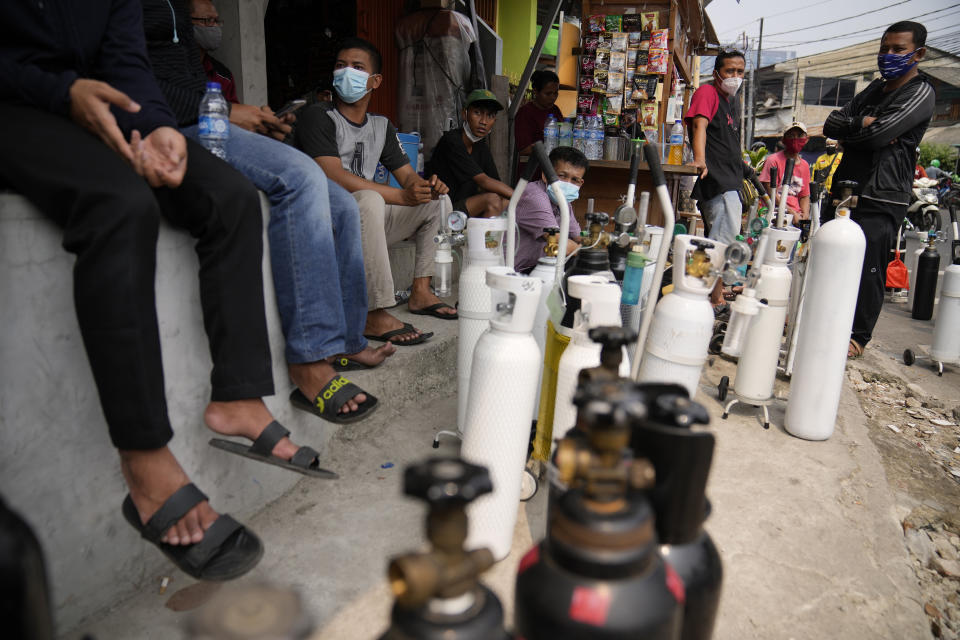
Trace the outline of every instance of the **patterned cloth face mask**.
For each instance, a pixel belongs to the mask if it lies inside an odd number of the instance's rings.
[[[898,78],[907,73],[918,64],[917,60],[910,64],[910,58],[915,55],[915,51],[903,54],[878,54],[877,58],[878,62],[878,67],[882,77],[886,80]]]

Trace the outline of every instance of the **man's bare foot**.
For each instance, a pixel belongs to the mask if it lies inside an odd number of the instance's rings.
[[[387,358],[396,353],[396,347],[392,343],[388,342],[376,348],[369,345],[362,350],[351,354],[341,354],[335,357],[340,358],[345,357],[350,360],[370,367],[374,367],[380,364]]]
[[[136,508],[142,523],[145,524],[176,491],[189,483],[189,479],[167,446],[159,449],[149,450],[120,450],[122,472],[128,486],[131,498]],[[171,545],[189,545],[198,543],[203,539],[204,533],[219,516],[210,506],[206,500],[196,505],[173,526],[165,534],[161,541]]]
[[[296,364],[288,364],[289,374],[294,383],[305,397],[312,401],[333,378],[339,375],[330,364],[324,361],[312,362],[314,363]],[[367,401],[367,395],[361,392],[348,401],[339,409],[339,413],[344,414],[357,411],[360,403]]]
[[[375,309],[377,310],[368,311],[366,323],[363,334],[369,336],[375,336],[382,335],[389,332],[403,328],[404,323],[390,314],[384,309]],[[422,334],[417,328],[411,331],[393,336],[389,340],[389,342],[396,343],[402,343],[419,338]]]
[[[408,308],[412,311],[418,311],[426,308],[438,303],[444,302],[432,292],[430,288],[430,277],[414,278],[410,297],[408,301]],[[442,307],[437,309],[437,313],[447,315],[456,316],[457,312],[454,308],[448,307]]]
[[[261,398],[224,402],[211,402],[207,407],[204,414],[204,421],[210,429],[222,435],[243,437],[253,441],[257,439],[264,430],[274,419]],[[290,460],[299,448],[289,438],[285,437],[274,446],[273,455],[284,460]]]

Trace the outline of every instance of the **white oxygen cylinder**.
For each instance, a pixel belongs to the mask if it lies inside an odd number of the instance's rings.
[[[823,225],[813,239],[806,277],[807,282],[803,311],[803,320],[799,327],[796,355],[784,426],[791,435],[810,440],[826,440],[833,434],[841,391],[853,318],[859,291],[860,279],[866,241],[860,226],[851,220],[849,208],[839,206],[834,219]]]
[[[716,280],[716,275],[705,277],[688,273],[687,256],[697,244],[704,247],[714,270],[719,274],[726,244],[681,233],[674,238],[673,278],[675,290],[662,298],[656,307],[636,379],[640,382],[672,382],[684,386],[692,399],[696,394],[703,364],[707,360],[709,343],[713,333],[714,313],[708,298]]]
[[[766,236],[764,254],[761,258],[760,274],[756,289],[756,299],[767,301],[750,325],[738,363],[734,388],[738,397],[744,400],[764,401],[772,397],[791,289],[792,274],[788,266],[792,251],[800,237],[801,230],[794,227],[777,228],[768,227],[761,233]]]
[[[577,411],[573,401],[579,374],[582,369],[599,365],[602,346],[588,337],[589,329],[602,326],[621,326],[620,311],[621,288],[601,274],[569,276],[567,284],[569,295],[581,300],[581,307],[575,314],[573,333],[570,341],[559,360],[558,368],[552,434],[553,439],[561,439],[575,425]],[[629,360],[624,350],[619,373],[623,378],[629,376]]]
[[[471,365],[474,348],[481,335],[487,330],[493,311],[492,295],[486,281],[486,268],[493,266],[502,266],[504,262],[502,243],[507,224],[506,218],[470,218],[467,223],[466,232],[467,239],[466,264],[462,271],[459,282],[458,327],[458,356],[457,360],[458,382],[458,409],[457,422],[458,430],[462,433],[465,427],[467,403],[470,386]]]
[[[533,336],[536,341],[541,354],[537,388],[532,417],[533,421],[538,419],[540,391],[542,378],[546,340],[546,327],[549,316],[549,310],[547,306],[547,297],[554,280],[556,268],[556,258],[543,255],[529,275],[542,281],[542,286],[532,331]]]
[[[530,434],[530,420],[535,394],[541,355],[531,332],[542,285],[539,279],[517,274],[507,267],[492,267],[487,270],[486,281],[493,290],[497,308],[489,322],[489,328],[477,342],[473,356],[470,393],[461,454],[466,461],[488,467],[494,491],[468,505],[469,529],[466,547],[472,549],[488,547],[498,561],[510,553],[520,500],[521,485]]]
[[[942,363],[960,363],[960,264],[952,264],[945,269],[941,287],[934,328],[930,354],[933,359]]]

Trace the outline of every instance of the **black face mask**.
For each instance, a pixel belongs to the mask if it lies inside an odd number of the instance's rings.
[[[826,151],[825,149],[826,154],[831,155],[835,154],[839,148],[835,147],[826,147]]]

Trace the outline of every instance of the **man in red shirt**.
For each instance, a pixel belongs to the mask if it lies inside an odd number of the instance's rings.
[[[792,157],[795,161],[792,179],[788,188],[786,205],[788,213],[792,213],[795,220],[805,220],[809,218],[810,190],[810,171],[809,164],[798,154],[808,141],[806,126],[802,123],[794,121],[784,132],[782,138],[785,149],[766,157],[760,178],[769,192],[772,186],[776,192],[774,196],[775,202],[779,208],[780,189],[784,182],[783,178],[785,171],[787,159]],[[779,183],[771,185],[771,168],[776,168],[777,172]]]
[[[713,76],[713,84],[702,85],[693,95],[685,120],[694,154],[692,165],[701,172],[690,196],[697,201],[704,218],[710,225],[709,237],[720,242],[731,243],[740,232],[743,211],[738,192],[745,174],[745,164],[741,159],[739,119],[733,98],[739,89],[744,76],[745,62],[743,54],[737,51],[724,51],[717,56]]]

